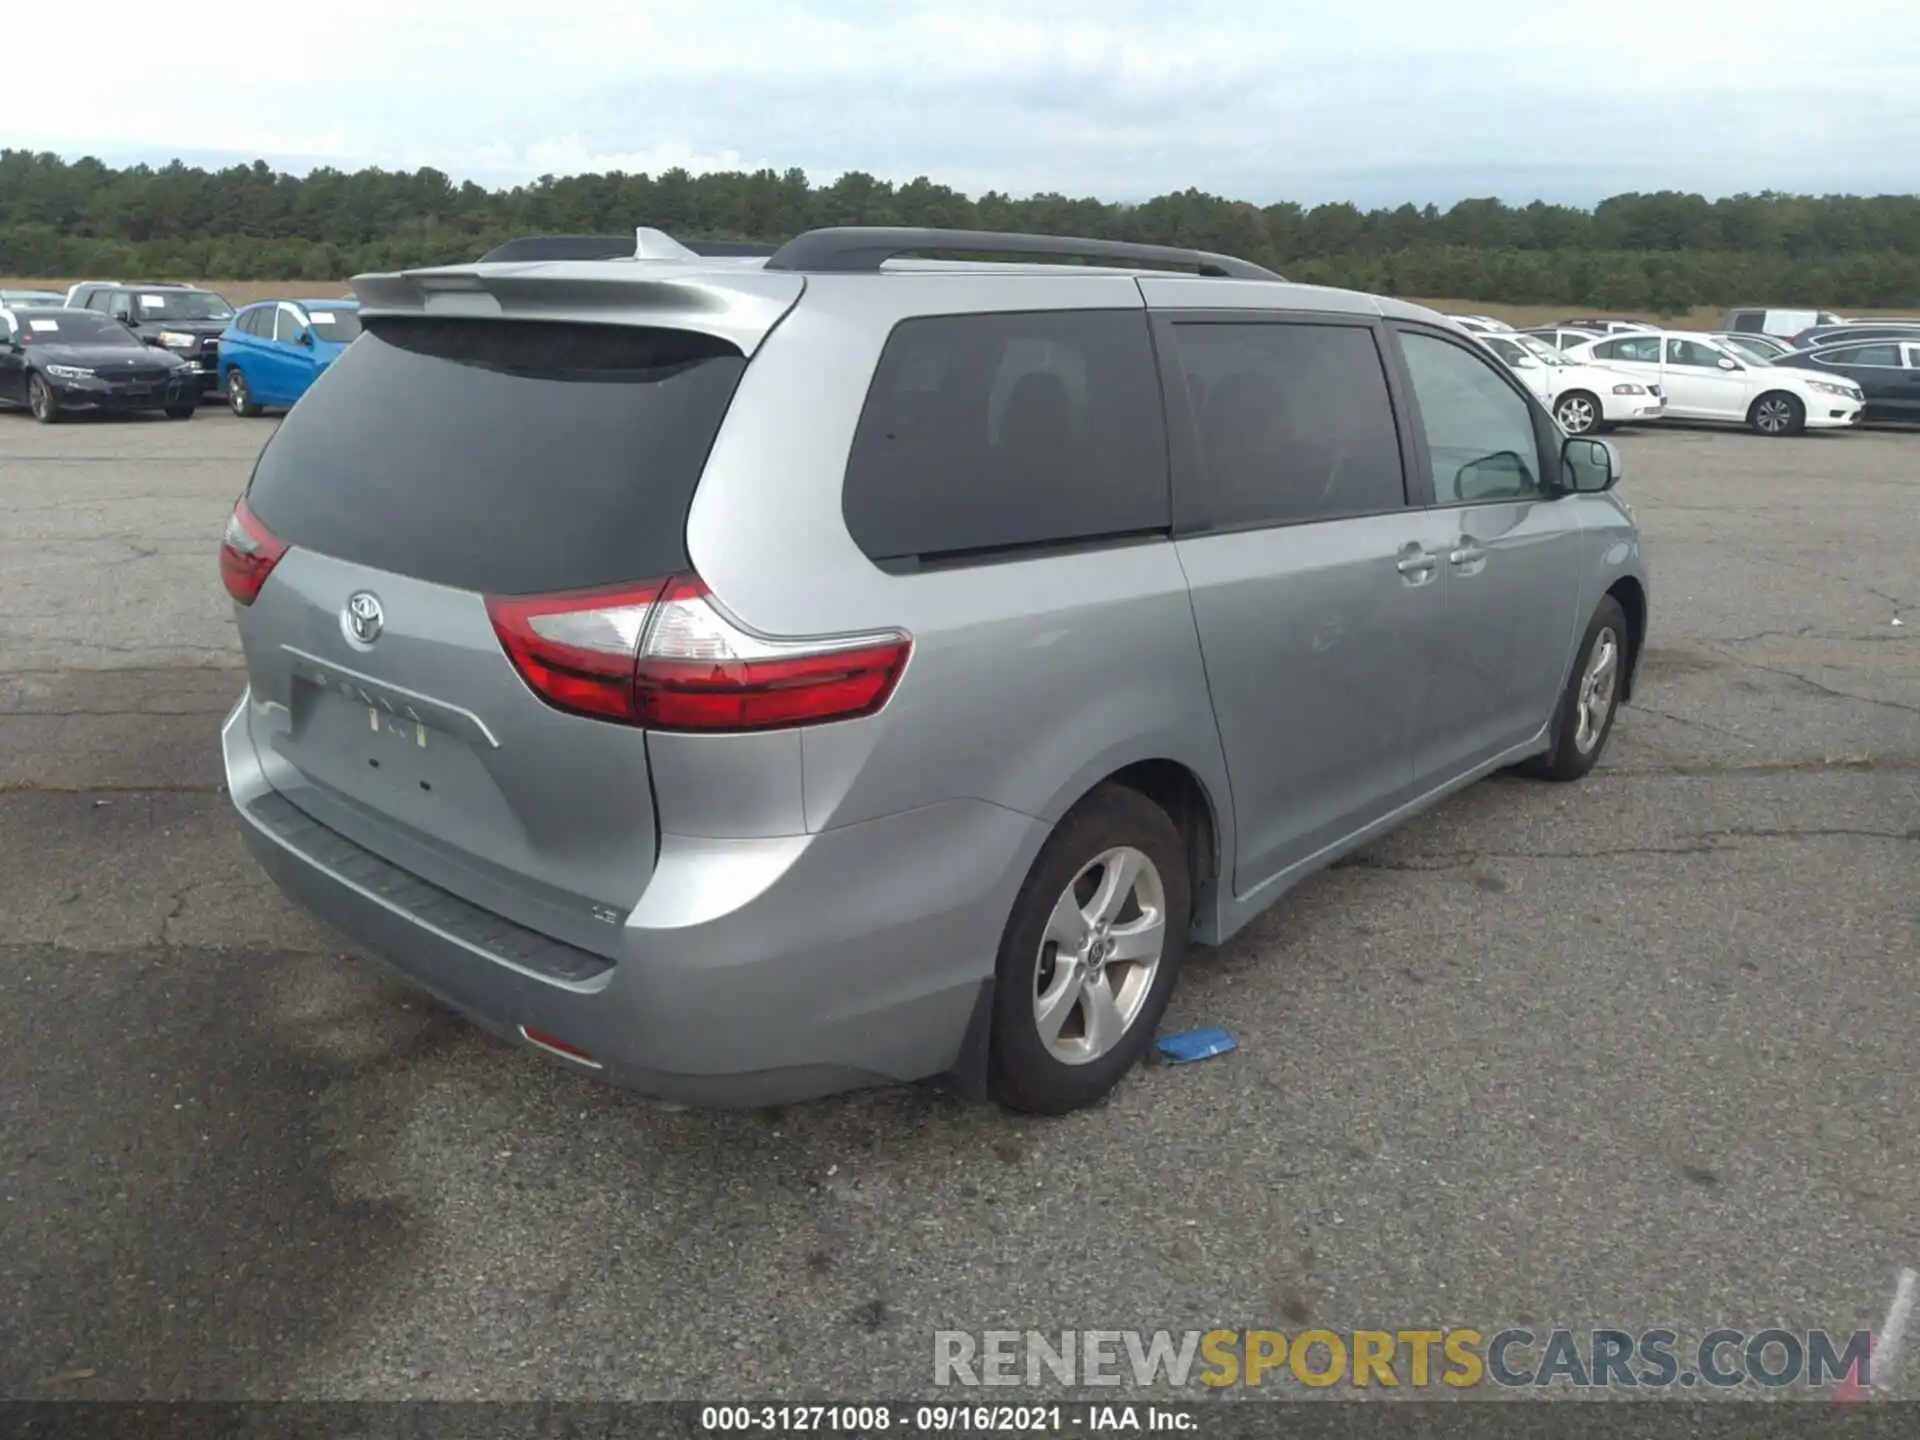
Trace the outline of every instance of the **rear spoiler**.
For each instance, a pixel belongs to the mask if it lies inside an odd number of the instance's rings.
[[[668,238],[658,231],[642,229],[632,236],[608,235],[547,235],[522,237],[494,247],[475,262],[483,264],[570,260],[607,260],[647,258],[648,237]],[[669,243],[693,256],[709,258],[768,257],[779,247],[748,242],[698,240]]]
[[[725,340],[749,357],[797,301],[807,285],[803,276],[767,272],[757,267],[708,268],[682,263],[656,261],[629,265],[563,264],[531,271],[486,264],[355,275],[350,284],[364,322],[386,316],[414,315],[650,325],[694,331]]]

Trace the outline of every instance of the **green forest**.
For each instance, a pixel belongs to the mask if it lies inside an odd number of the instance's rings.
[[[544,176],[534,183],[496,191],[434,171],[315,170],[301,177],[276,172],[263,161],[210,171],[179,163],[121,168],[21,150],[0,150],[0,274],[342,280],[358,272],[471,260],[501,240],[534,233],[619,233],[647,224],[684,239],[782,240],[812,227],[841,224],[896,224],[1056,233],[1191,246],[1246,256],[1295,279],[1414,296],[1678,313],[1695,306],[1764,302],[1870,308],[1920,308],[1920,195],[1849,196],[1743,195],[1715,200],[1677,192],[1617,195],[1590,210],[1538,202],[1517,206],[1492,199],[1364,211],[1350,204],[1245,203],[1191,189],[1130,205],[1047,193],[1020,198],[989,191],[975,199],[922,177],[900,186],[857,172],[817,186],[801,171]]]

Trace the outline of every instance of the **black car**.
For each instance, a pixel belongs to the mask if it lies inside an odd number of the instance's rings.
[[[160,410],[170,419],[193,418],[200,393],[200,382],[190,361],[142,342],[128,327],[106,316],[63,308],[0,310],[0,406],[24,406],[42,423],[53,423],[72,413]]]
[[[1835,372],[1859,385],[1865,398],[1862,420],[1920,422],[1920,333],[1909,337],[1831,344],[1782,356],[1772,362],[1777,367],[1790,367],[1817,372]]]
[[[232,320],[235,308],[217,293],[190,285],[170,284],[91,284],[80,287],[68,300],[68,307],[104,314],[120,321],[147,343],[170,352],[195,365],[202,394],[219,392],[218,338]]]
[[[1891,320],[1883,322],[1856,322],[1851,324],[1812,327],[1793,335],[1788,342],[1791,349],[1808,350],[1828,345],[1868,340],[1899,340],[1920,339],[1920,321],[1904,321]]]

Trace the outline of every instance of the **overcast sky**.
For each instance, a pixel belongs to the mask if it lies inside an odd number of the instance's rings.
[[[330,0],[321,6],[242,5],[240,29],[154,26],[151,5],[95,0],[88,26],[126,35],[117,74],[88,81],[85,48],[10,64],[1,144],[109,158],[220,164],[261,155],[283,168],[428,165],[495,186],[550,173],[803,166],[816,181],[856,168],[902,182],[922,172],[973,194],[986,189],[1137,199],[1189,186],[1260,202],[1351,198],[1366,205],[1490,195],[1585,202],[1626,189],[1920,191],[1920,0],[1226,0],[679,0],[562,0]]]

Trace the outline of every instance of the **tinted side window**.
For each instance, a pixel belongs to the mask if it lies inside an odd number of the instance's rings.
[[[276,306],[274,313],[273,339],[283,342],[293,342],[301,327],[293,312],[284,307]]]
[[[1814,357],[1818,362],[1841,365],[1880,366],[1897,367],[1900,363],[1899,348],[1894,343],[1845,347],[1818,354]]]
[[[1196,509],[1210,529],[1279,524],[1394,510],[1406,503],[1402,463],[1384,368],[1372,330],[1363,326],[1306,324],[1181,323],[1172,327],[1198,441],[1199,494]]]
[[[1145,312],[1128,310],[919,317],[896,325],[883,350],[852,442],[843,492],[843,511],[850,535],[876,561],[931,557],[1166,530],[1171,522],[1163,409]]]
[[[1460,346],[1419,333],[1403,333],[1400,339],[1429,451],[1436,503],[1443,505],[1519,498],[1541,492],[1538,440],[1531,408],[1488,362]]]
[[[249,310],[242,319],[240,327],[244,333],[258,337],[263,337],[270,334],[271,317],[274,310],[270,307]]]

